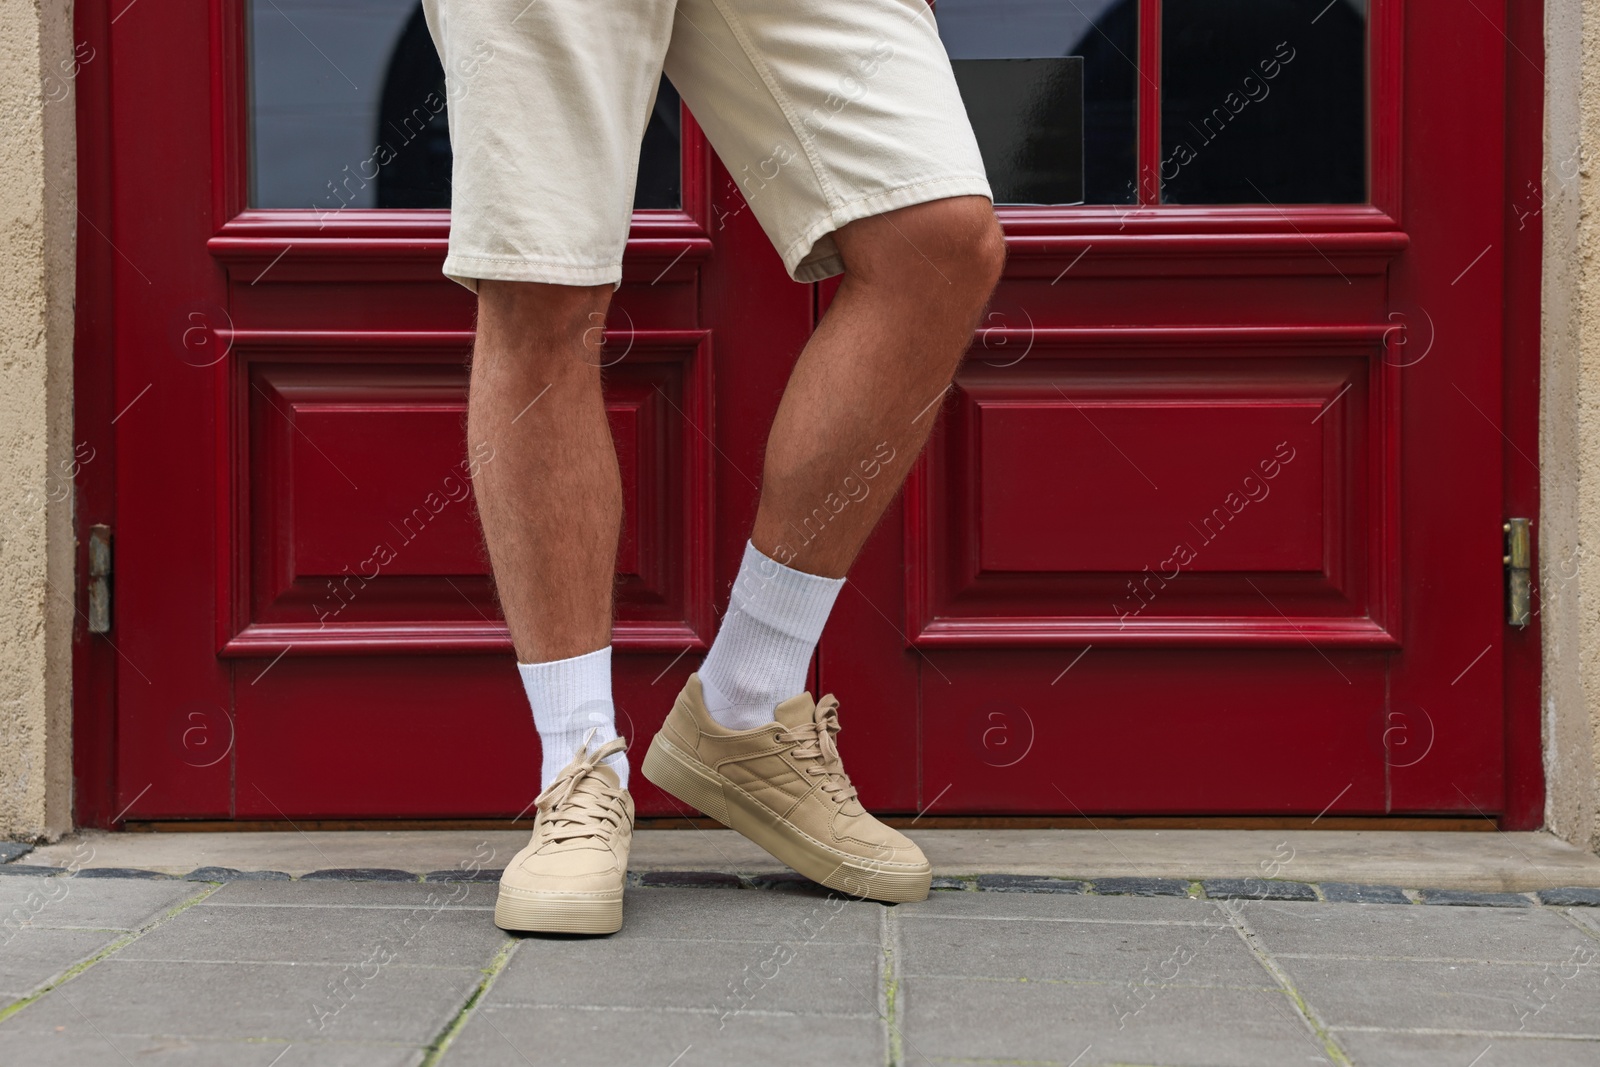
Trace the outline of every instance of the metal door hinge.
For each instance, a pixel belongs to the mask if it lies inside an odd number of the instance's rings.
[[[1511,518],[1504,524],[1505,552],[1503,559],[1506,576],[1507,623],[1525,628],[1531,622],[1531,541],[1530,520],[1526,518]]]
[[[88,632],[101,634],[109,633],[111,626],[110,582],[112,571],[111,531],[108,525],[92,525],[89,532],[89,544]]]

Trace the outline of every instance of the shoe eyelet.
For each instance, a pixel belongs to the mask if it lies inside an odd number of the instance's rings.
[[[773,733],[773,739],[774,743],[782,743],[783,739],[782,733]]]

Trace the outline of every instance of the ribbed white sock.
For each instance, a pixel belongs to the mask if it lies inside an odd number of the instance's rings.
[[[843,581],[797,571],[769,558],[748,542],[739,573],[734,584],[729,605],[711,649],[699,671],[707,708],[713,719],[728,729],[750,730],[772,721],[775,705],[804,691],[807,668]]]
[[[611,682],[611,649],[609,645],[601,650],[567,659],[518,666],[542,746],[541,792],[572,760],[578,748],[592,728],[595,732],[589,743],[590,751],[617,737]],[[628,785],[628,764],[626,753],[617,753],[604,761],[616,770],[624,788]]]

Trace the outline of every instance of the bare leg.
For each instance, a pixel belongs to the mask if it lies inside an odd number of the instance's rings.
[[[610,642],[615,556],[623,510],[619,470],[602,403],[599,344],[611,286],[575,287],[485,280],[480,283],[477,334],[473,355],[468,410],[468,441],[473,455],[492,457],[481,461],[474,488],[500,600],[520,663],[558,660],[600,650]]]
[[[782,399],[767,444],[762,492],[751,542],[759,551],[799,571],[836,578],[845,574],[922,449],[938,412],[936,401],[946,390],[1003,267],[1004,241],[988,200],[973,196],[933,201],[850,223],[835,234],[847,270],[835,299],[799,358]]]

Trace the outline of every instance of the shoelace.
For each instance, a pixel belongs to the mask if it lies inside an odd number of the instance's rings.
[[[824,777],[820,787],[842,805],[857,796],[857,792],[843,768],[834,737],[843,729],[838,718],[838,700],[829,694],[815,705],[813,721],[785,730],[778,735],[781,741],[798,742],[791,754],[802,759],[817,759],[819,764],[805,768],[806,775]]]
[[[592,729],[575,754],[575,758],[535,801],[541,816],[541,835],[554,842],[585,837],[609,837],[624,821],[624,809],[621,792],[593,772],[603,759],[626,749],[626,740],[617,737],[590,753],[588,744],[593,735]]]

